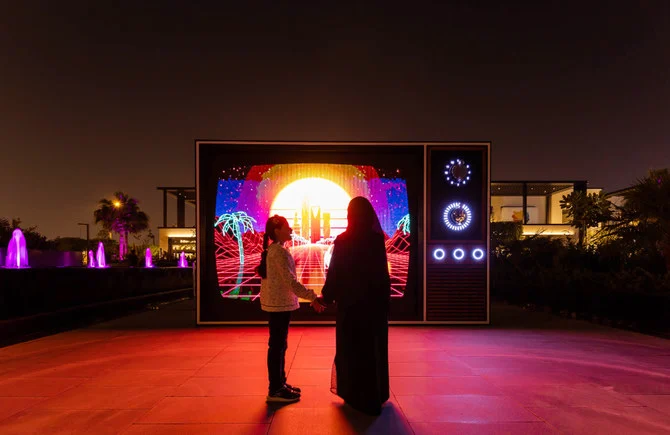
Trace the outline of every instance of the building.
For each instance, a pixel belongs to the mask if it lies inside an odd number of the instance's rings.
[[[630,192],[634,189],[634,186],[621,189],[607,193],[605,196],[611,203],[617,207],[623,207],[626,201],[626,194]]]
[[[491,186],[491,222],[498,222],[510,221],[523,223],[522,234],[526,236],[536,235],[549,236],[561,236],[578,237],[578,230],[570,225],[569,220],[564,211],[560,206],[561,199],[574,191],[582,191],[588,193],[599,193],[603,189],[587,187],[587,181],[581,180],[577,181],[492,181]]]
[[[195,187],[156,187],[163,192],[163,217],[162,226],[158,226],[159,248],[171,258],[175,258],[183,251],[188,258],[194,258],[196,251],[196,232],[195,225],[186,227],[187,217],[186,211],[187,207],[194,223],[195,223],[195,218],[196,191]],[[168,212],[170,199],[176,200],[176,224],[168,226]]]

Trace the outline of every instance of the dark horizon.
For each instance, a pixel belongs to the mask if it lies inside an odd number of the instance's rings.
[[[194,139],[236,140],[265,138],[269,140],[426,141],[492,141],[492,180],[589,180],[589,186],[611,191],[627,187],[653,168],[670,167],[670,74],[670,4],[661,1],[590,4],[559,2],[528,6],[520,2],[484,7],[459,2],[427,8],[362,5],[332,8],[310,6],[193,4],[173,2],[154,6],[120,2],[120,6],[70,2],[65,5],[43,2],[41,7],[7,3],[0,18],[0,49],[6,62],[0,67],[3,165],[0,180],[5,192],[0,202],[0,217],[17,218],[49,237],[86,235],[76,223],[90,222],[98,201],[120,189],[139,199],[141,208],[151,216],[153,230],[162,223],[162,194],[156,186],[194,186]],[[169,221],[176,220],[171,207]]]

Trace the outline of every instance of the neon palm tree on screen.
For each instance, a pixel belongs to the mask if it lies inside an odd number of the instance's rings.
[[[403,231],[403,235],[405,235],[409,234],[410,230],[410,216],[411,215],[407,214],[397,223],[397,229]]]
[[[236,238],[238,245],[240,260],[240,264],[244,264],[244,251],[242,239],[242,234],[248,231],[254,232],[253,225],[256,221],[255,219],[249,216],[245,212],[239,211],[238,212],[226,213],[220,216],[214,225],[215,227],[223,223],[221,230],[225,236],[230,230],[235,238]]]

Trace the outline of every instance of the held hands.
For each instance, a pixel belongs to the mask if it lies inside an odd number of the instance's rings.
[[[317,313],[321,313],[325,311],[326,307],[326,306],[321,303],[318,298],[311,302],[312,309],[313,308]]]

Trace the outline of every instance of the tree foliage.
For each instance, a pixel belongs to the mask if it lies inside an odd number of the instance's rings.
[[[53,247],[53,243],[47,240],[47,238],[37,231],[37,226],[33,226],[26,228],[22,228],[21,224],[22,222],[20,218],[11,219],[11,221],[6,218],[0,218],[0,247],[6,247],[10,240],[14,229],[19,228],[21,229],[25,238],[27,249],[49,249]]]
[[[640,256],[661,256],[665,258],[666,267],[670,270],[670,175],[667,169],[649,171],[647,177],[641,179],[632,187],[623,193],[624,204],[616,210],[612,219],[604,228],[601,235],[602,240],[607,244],[614,246],[629,257]]]
[[[571,220],[571,225],[579,229],[579,245],[584,246],[586,239],[586,233],[588,228],[596,227],[600,224],[609,221],[612,217],[612,205],[610,201],[606,199],[603,193],[592,193],[588,194],[582,191],[574,191],[569,194],[563,196],[560,202],[561,208],[565,210],[568,216]]]
[[[128,240],[129,234],[135,234],[148,228],[149,224],[149,218],[147,214],[139,209],[138,200],[131,197],[126,193],[120,191],[113,194],[113,199],[104,198],[99,201],[99,207],[94,212],[94,219],[96,224],[101,223],[104,230],[114,232],[119,234],[119,260],[123,260],[128,251]]]

